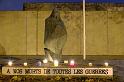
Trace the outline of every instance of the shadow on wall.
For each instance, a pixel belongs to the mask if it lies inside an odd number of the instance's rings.
[[[5,49],[1,44],[0,42],[0,55],[6,55],[6,50]]]

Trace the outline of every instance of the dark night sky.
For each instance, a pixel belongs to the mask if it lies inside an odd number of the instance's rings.
[[[22,10],[23,6],[23,3],[26,2],[80,2],[83,0],[0,0],[0,10]],[[86,2],[101,2],[114,3],[124,3],[124,0],[86,0]]]

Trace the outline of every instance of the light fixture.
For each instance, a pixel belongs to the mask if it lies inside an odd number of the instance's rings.
[[[54,60],[54,66],[57,67],[59,63],[58,60]]]
[[[11,61],[9,61],[8,64],[10,66],[12,66],[13,62]]]
[[[28,65],[27,62],[24,62],[24,66],[27,66]]]
[[[75,61],[73,60],[71,60],[70,63],[71,66],[74,66],[75,65]]]
[[[68,64],[68,60],[64,60],[64,63],[67,64]]]
[[[37,64],[39,66],[41,66],[42,62],[41,64],[41,61],[38,61]]]
[[[93,64],[92,63],[88,63],[89,66],[93,66]]]
[[[48,63],[48,61],[49,60],[45,59],[44,58],[43,63],[47,64],[45,63]]]
[[[110,64],[107,62],[105,62],[104,65],[107,66]]]

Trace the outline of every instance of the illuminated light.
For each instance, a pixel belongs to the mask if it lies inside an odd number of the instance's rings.
[[[41,64],[41,61],[38,61],[37,64],[39,66],[41,66],[42,62]]]
[[[27,66],[28,65],[27,62],[24,62],[24,66]]]
[[[57,67],[59,63],[58,60],[54,60],[54,66]]]
[[[93,66],[93,64],[92,63],[88,63],[89,66]]]
[[[68,60],[64,60],[64,63],[67,64],[68,64]]]
[[[74,66],[75,65],[75,61],[73,60],[71,60],[70,63],[71,66]]]
[[[47,64],[45,63],[48,63],[48,61],[49,60],[45,59],[44,58],[43,63]]]
[[[107,66],[109,65],[108,62],[105,62],[104,65]]]
[[[9,61],[8,64],[10,66],[12,66],[13,62],[11,61]]]

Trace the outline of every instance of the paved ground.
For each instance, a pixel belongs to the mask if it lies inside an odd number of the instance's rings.
[[[63,55],[62,60],[68,60],[66,59],[70,60],[74,59],[77,64],[81,66],[87,66],[89,62],[92,62],[93,64],[93,66],[98,67],[103,66],[104,64],[104,62],[108,62],[110,67],[111,66],[112,66],[114,70],[114,75],[120,76],[119,77],[123,82],[124,80],[123,76],[124,74],[124,59],[122,58],[124,58],[123,56],[120,60],[118,56],[116,57],[115,55],[116,59],[116,61],[113,55],[110,59],[108,56],[100,57],[96,56],[95,58],[91,56],[88,56],[87,60],[85,60],[85,61],[81,59],[84,57],[80,56],[64,56]],[[0,59],[0,65],[2,66],[6,66],[8,61],[11,60],[13,60],[14,64],[14,66],[23,66],[24,61],[27,61],[29,66],[37,66],[37,62],[39,61],[43,62],[42,61],[44,58],[44,56],[1,56]],[[43,65],[42,63],[41,68]]]

